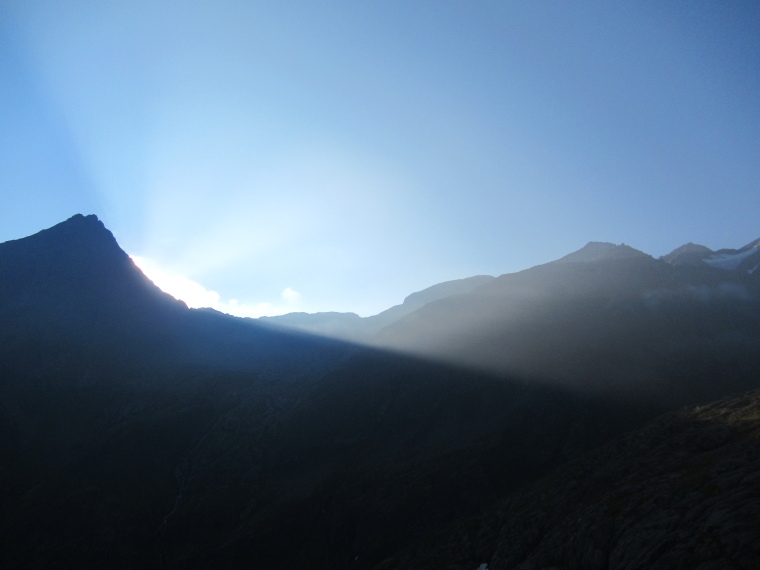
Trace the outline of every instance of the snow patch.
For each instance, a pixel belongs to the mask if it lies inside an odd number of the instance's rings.
[[[741,263],[745,259],[757,252],[757,246],[737,253],[727,253],[714,255],[709,258],[704,260],[704,262],[713,267],[721,269],[730,270],[736,269]]]

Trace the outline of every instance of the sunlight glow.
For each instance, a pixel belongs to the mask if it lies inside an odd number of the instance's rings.
[[[280,294],[280,301],[276,303],[263,302],[254,304],[250,304],[234,299],[224,300],[218,292],[207,289],[202,285],[186,277],[169,272],[159,267],[153,261],[137,256],[130,256],[137,267],[157,286],[163,291],[184,302],[191,308],[211,308],[221,312],[241,317],[257,318],[263,316],[275,316],[299,310],[301,294],[289,287],[285,288]]]

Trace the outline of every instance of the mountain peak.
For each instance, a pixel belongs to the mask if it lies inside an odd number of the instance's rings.
[[[84,222],[89,223],[98,223],[104,227],[102,223],[96,215],[92,214],[85,215],[78,213],[61,223],[61,224],[72,223],[80,223]]]
[[[591,241],[582,248],[557,260],[557,262],[567,263],[584,262],[592,262],[613,259],[619,259],[643,257],[649,257],[648,255],[625,244],[616,245],[608,242],[599,242]]]
[[[49,228],[40,231],[30,236],[10,241],[0,244],[0,248],[9,254],[17,250],[25,250],[31,247],[40,249],[51,255],[59,256],[63,255],[67,256],[77,250],[91,254],[114,253],[126,255],[121,249],[113,235],[95,215],[87,215],[77,214]]]
[[[660,259],[672,265],[686,265],[699,266],[703,265],[705,259],[709,258],[714,252],[709,248],[702,245],[690,242],[677,248],[671,252],[661,257]]]
[[[93,307],[127,307],[131,310],[146,303],[165,302],[163,293],[143,275],[119,245],[115,237],[95,215],[77,214],[64,221],[30,236],[0,244],[0,296],[34,304],[40,312],[55,311],[61,307],[77,307],[80,315],[91,311]]]
[[[77,235],[82,235],[95,236],[99,234],[102,236],[108,236],[115,244],[116,241],[112,234],[95,214],[85,215],[78,213],[64,221],[53,226],[34,235],[56,235],[70,237]]]

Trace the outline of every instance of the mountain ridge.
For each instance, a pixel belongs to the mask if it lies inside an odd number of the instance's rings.
[[[52,249],[38,239],[0,248],[0,272],[6,271],[0,303],[0,513],[0,561],[4,567],[69,565],[79,567],[201,568],[208,567],[283,569],[296,567],[368,569],[397,558],[405,548],[484,510],[663,412],[758,387],[760,363],[760,286],[755,275],[706,266],[677,267],[645,255],[616,255],[581,263],[548,263],[516,273],[464,284],[467,289],[428,302],[391,323],[375,346],[359,346],[205,310],[190,309],[156,289],[92,219],[75,218],[73,225],[92,229],[106,252],[98,264],[88,252],[93,244],[56,240]]]
[[[480,275],[436,284],[407,296],[402,303],[370,317],[359,317],[353,313],[324,312],[320,313],[293,313],[272,317],[263,317],[259,319],[276,325],[289,326],[317,334],[331,334],[348,341],[373,344],[383,329],[432,303],[457,295],[466,295],[502,277]],[[752,274],[760,263],[760,250],[754,251],[760,244],[759,239],[737,250],[726,249],[715,251],[693,243],[686,244],[659,258],[671,266],[691,266],[697,268],[711,267],[724,270],[740,270]],[[618,259],[654,258],[650,255],[625,244],[591,241],[581,248],[549,263],[554,264],[577,263],[598,263]],[[731,260],[747,251],[746,257],[735,264]],[[729,258],[728,263],[720,263],[721,256]],[[713,257],[719,261],[710,262]],[[528,268],[517,273],[535,268]]]
[[[603,260],[629,258],[649,255],[624,244],[617,245],[607,242],[601,242],[591,241],[580,249],[556,260],[557,263],[580,262],[591,262]]]
[[[659,258],[673,265],[684,265],[699,266],[706,265],[719,269],[745,272],[751,274],[755,272],[760,265],[760,238],[759,238],[738,249],[724,248],[715,251],[705,246],[691,243],[686,244]]]

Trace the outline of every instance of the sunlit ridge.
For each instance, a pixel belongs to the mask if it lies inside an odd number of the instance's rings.
[[[300,306],[301,296],[298,292],[288,286],[279,295],[278,303],[263,302],[252,304],[235,299],[224,299],[218,292],[206,288],[199,283],[181,275],[175,274],[160,267],[154,261],[138,256],[130,256],[137,267],[158,287],[175,298],[184,302],[191,308],[211,308],[221,312],[241,317],[257,317],[280,315],[299,310]]]

